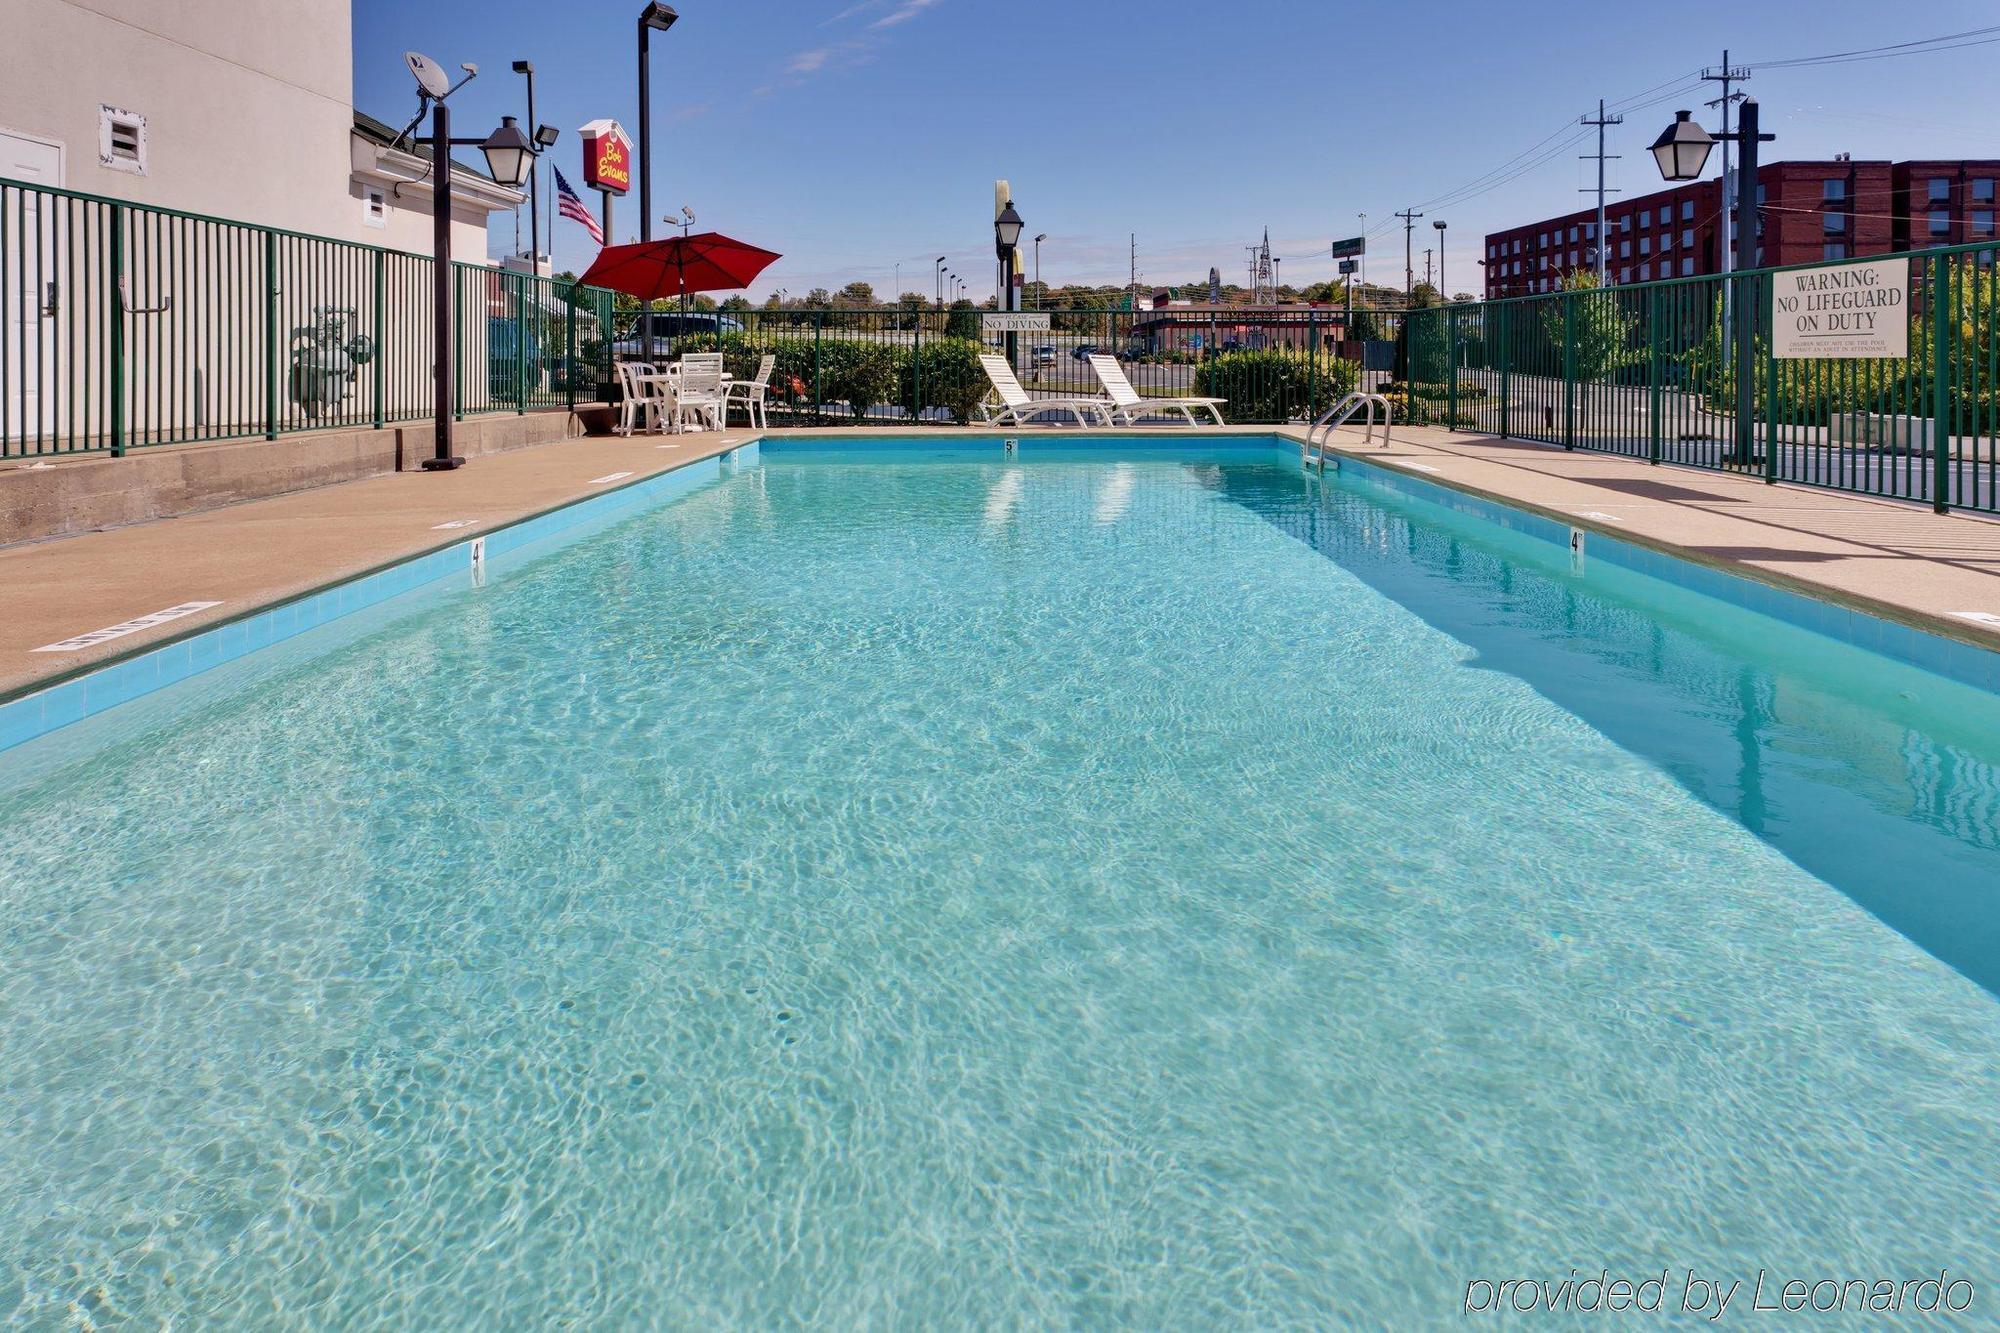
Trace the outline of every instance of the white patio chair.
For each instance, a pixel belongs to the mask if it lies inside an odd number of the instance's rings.
[[[980,354],[979,361],[1003,406],[997,413],[991,412],[985,402],[980,405],[981,416],[991,425],[1024,424],[1038,414],[1048,411],[1067,411],[1074,415],[1079,425],[1086,425],[1086,412],[1100,424],[1108,426],[1114,424],[1112,414],[1113,404],[1110,399],[1090,397],[1062,397],[1032,398],[1019,383],[1007,358],[998,354]]]
[[[1217,426],[1226,424],[1218,408],[1227,399],[1189,396],[1145,398],[1135,390],[1116,358],[1109,354],[1098,353],[1088,356],[1089,363],[1113,404],[1113,416],[1115,424],[1134,425],[1140,417],[1151,414],[1179,412],[1189,425],[1199,425],[1193,410],[1199,408],[1208,412]]]
[[[747,380],[732,381],[726,386],[724,394],[724,421],[730,406],[741,406],[753,427],[768,428],[767,392],[776,361],[775,354],[764,354],[760,359],[755,375]]]
[[[660,379],[651,366],[642,362],[620,361],[615,364],[621,391],[619,433],[629,437],[635,428],[643,431],[658,429],[665,400],[660,390]]]
[[[722,352],[685,354],[680,358],[677,374],[669,388],[673,403],[675,430],[682,429],[690,416],[707,422],[712,429],[722,429],[725,393]]]

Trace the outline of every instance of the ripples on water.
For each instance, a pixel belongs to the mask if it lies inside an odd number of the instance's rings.
[[[1994,984],[1996,731],[1989,701],[1599,567],[1580,580],[1524,542],[1259,462],[768,464],[216,698],[0,797],[0,1317],[284,1325],[1427,1324],[1456,1314],[1467,1279],[1598,1269],[1919,1276],[1942,1265],[2000,1278],[2000,1014]]]

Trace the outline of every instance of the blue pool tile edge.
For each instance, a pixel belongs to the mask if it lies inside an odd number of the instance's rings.
[[[15,747],[300,634],[471,568],[473,543],[482,541],[489,560],[589,523],[671,499],[759,459],[759,444],[753,440],[735,448],[483,533],[375,571],[153,647],[0,704],[0,752]]]
[[[1397,468],[1343,452],[1339,465],[1358,469],[1369,484],[1567,548],[1572,526],[1586,532],[1585,558],[1623,568],[1740,607],[1984,691],[2000,694],[2000,652],[1937,634],[1831,601],[1677,556],[1582,523],[1572,524],[1404,472]]]

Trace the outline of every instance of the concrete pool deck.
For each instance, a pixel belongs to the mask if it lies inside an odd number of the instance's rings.
[[[724,431],[677,436],[585,437],[490,455],[448,474],[394,473],[163,519],[0,548],[0,699],[573,501],[714,455],[759,435],[902,436],[907,428],[838,428],[824,431]],[[1366,444],[1358,430],[1335,433],[1339,452],[1691,559],[1999,651],[2000,621],[1988,626],[1954,613],[2000,613],[2000,523],[1909,506],[1713,473],[1471,434],[1399,427],[1389,448]],[[67,652],[37,649],[191,603],[214,604]],[[1253,426],[1201,432],[1302,437],[1303,430]],[[1050,438],[1076,432],[1021,428],[982,434]],[[1118,433],[1166,437],[1187,434],[1185,426]]]

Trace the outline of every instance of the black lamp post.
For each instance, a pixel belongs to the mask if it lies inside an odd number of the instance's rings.
[[[934,263],[934,295],[938,309],[943,310],[944,281],[946,256],[939,256]]]
[[[656,30],[665,32],[678,20],[677,10],[657,0],[650,0],[637,18],[637,71],[639,112],[640,240],[652,240],[650,120],[650,33]],[[642,359],[650,361],[652,350],[651,299],[641,305]]]
[[[453,270],[451,256],[452,195],[450,158],[452,146],[477,146],[483,151],[491,177],[500,185],[518,188],[527,181],[536,156],[534,145],[512,116],[503,117],[501,125],[483,139],[452,139],[447,94],[428,98],[432,107],[432,168],[436,182],[433,194],[434,222],[434,419],[435,453],[422,466],[427,471],[451,470],[463,465],[464,459],[453,454]]]
[[[1034,248],[1034,282],[1037,289],[1037,299],[1036,308],[1040,310],[1045,303],[1045,293],[1041,283],[1039,265],[1039,252],[1041,243],[1047,239],[1047,234],[1038,234],[1033,238]]]
[[[1024,223],[1010,198],[994,221],[999,284],[996,290],[996,310],[1003,312],[1018,310],[1019,290],[1013,282],[1018,244],[1024,229]],[[1010,365],[1018,364],[1018,334],[1009,330],[1004,336],[1005,351]]]
[[[1740,107],[1737,130],[1712,135],[1692,120],[1690,111],[1682,110],[1650,147],[1664,179],[1672,182],[1697,180],[1716,141],[1729,141],[1739,145],[1739,161],[1736,185],[1734,252],[1737,290],[1730,294],[1736,409],[1734,440],[1730,462],[1746,467],[1754,456],[1754,299],[1756,280],[1746,274],[1756,266],[1757,211],[1755,197],[1759,143],[1773,140],[1776,136],[1760,132],[1758,102],[1747,98]]]
[[[1445,278],[1445,256],[1444,246],[1447,223],[1442,220],[1433,220],[1433,226],[1437,233],[1437,289],[1441,303],[1448,302],[1447,289]]]

